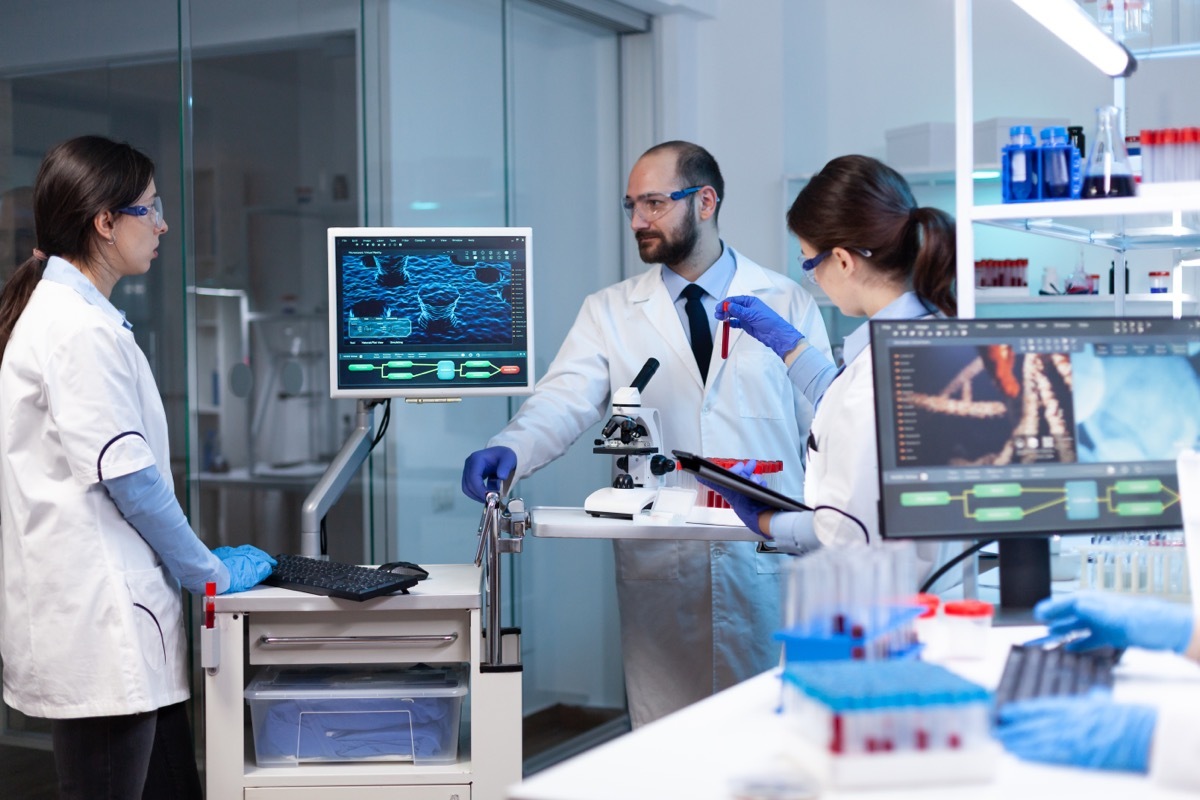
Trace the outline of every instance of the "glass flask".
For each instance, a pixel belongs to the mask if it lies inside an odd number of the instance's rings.
[[[1119,134],[1119,109],[1114,106],[1103,106],[1097,109],[1097,127],[1092,150],[1086,166],[1082,188],[1082,198],[1121,197],[1135,195],[1135,185],[1129,158],[1122,138]]]

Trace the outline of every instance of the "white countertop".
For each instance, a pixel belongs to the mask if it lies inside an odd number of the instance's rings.
[[[471,564],[452,564],[448,565],[423,565],[430,575],[410,589],[408,594],[387,595],[364,601],[356,601],[309,594],[288,589],[260,585],[246,591],[218,596],[215,603],[215,612],[314,611],[388,611],[392,610],[480,608],[482,570]]]
[[[531,777],[509,789],[509,800],[661,800],[666,797],[693,800],[735,800],[731,788],[739,777],[801,774],[793,753],[785,753],[790,737],[783,718],[775,712],[780,696],[778,672],[772,670]],[[1195,795],[1157,787],[1145,777],[1128,773],[1093,771],[1029,763],[1002,752],[995,780],[989,783],[932,785],[870,791],[824,790],[821,799],[858,798],[865,800],[1011,800],[1048,800],[1128,798],[1132,800],[1182,800]],[[1174,655],[1130,649],[1117,670],[1116,698],[1120,700],[1164,705],[1182,699],[1200,703],[1200,666]],[[977,660],[945,660],[941,664],[989,687],[997,683],[1010,645],[1042,635],[1043,628],[991,628],[987,657]]]

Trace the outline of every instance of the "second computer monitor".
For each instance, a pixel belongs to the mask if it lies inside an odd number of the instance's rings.
[[[333,228],[328,230],[331,393],[334,397],[436,399],[483,395],[528,394],[533,388],[532,263],[532,233],[530,228]]]
[[[1181,528],[1176,462],[1179,451],[1200,444],[1200,319],[1091,319],[874,321],[871,325],[880,466],[880,526],[885,538],[994,538]]]

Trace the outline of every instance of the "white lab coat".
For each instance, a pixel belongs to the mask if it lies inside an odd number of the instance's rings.
[[[706,387],[658,266],[588,297],[548,372],[508,426],[488,443],[510,447],[518,457],[517,478],[529,475],[562,455],[583,432],[610,413],[612,391],[630,383],[649,356],[660,360],[660,367],[641,395],[642,403],[661,412],[664,453],[678,448],[706,456],[780,460],[785,463],[781,491],[799,497],[803,478],[801,454],[813,408],[788,379],[783,363],[771,350],[738,329],[731,330],[728,361],[715,346]],[[623,655],[630,712],[635,726],[649,722],[771,667],[778,660],[771,636],[779,624],[781,556],[755,552],[754,542],[615,541]],[[790,279],[734,253],[736,268],[728,293],[756,295],[805,334],[811,344],[829,354],[830,348],[819,310],[811,296]]]
[[[183,701],[188,697],[180,584],[164,568],[151,548],[126,521],[99,481],[155,465],[170,483],[166,418],[155,381],[131,331],[66,285],[42,280],[17,324],[0,367],[0,536],[0,652],[4,665],[4,699],[10,706],[36,717],[71,718],[140,713]]]
[[[1200,717],[1194,703],[1180,707],[1159,707],[1152,745],[1150,763],[1150,776],[1156,783],[1193,792],[1200,792],[1200,770],[1197,766],[1197,760],[1200,756]]]
[[[853,516],[864,525],[873,544],[881,541],[878,516],[879,474],[871,348],[868,343],[851,361],[825,392],[812,425],[805,482],[805,495],[810,505],[829,506]],[[841,546],[865,541],[863,528],[837,511],[822,508],[813,514],[813,531],[824,546]],[[921,542],[916,545],[918,580],[923,581],[932,571],[962,550],[961,543]],[[934,586],[934,591],[945,588],[961,581],[961,570],[952,570]]]

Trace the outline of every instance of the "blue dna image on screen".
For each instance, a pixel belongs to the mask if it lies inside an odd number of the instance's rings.
[[[446,253],[406,254],[343,255],[342,311],[346,339],[401,341],[406,345],[428,345],[469,342],[475,346],[511,343],[513,339],[512,264],[506,261],[472,261],[465,263]]]
[[[1078,421],[1077,436],[1078,458],[1081,463],[1174,460],[1182,449],[1196,446],[1200,439],[1200,344],[1188,343],[1185,354],[1140,351],[1115,354],[1110,348],[1089,343],[1081,350],[1072,354],[1071,365],[1075,377],[1074,414]]]

